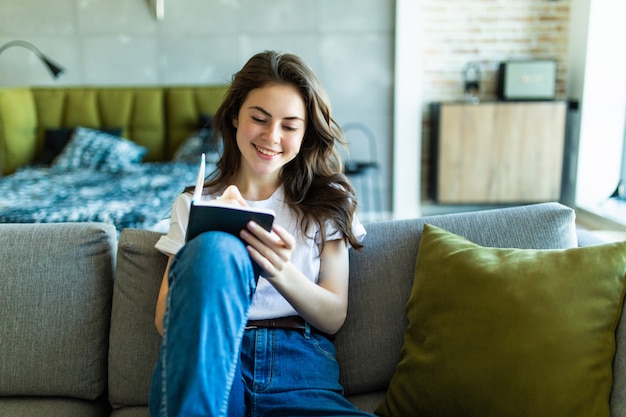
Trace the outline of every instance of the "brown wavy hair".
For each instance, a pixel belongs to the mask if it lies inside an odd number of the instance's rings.
[[[343,164],[336,147],[345,145],[345,139],[341,128],[331,116],[331,106],[327,95],[313,71],[299,56],[273,51],[264,51],[253,56],[235,75],[222,103],[213,118],[213,126],[223,142],[223,153],[217,164],[217,168],[204,186],[212,194],[221,192],[234,181],[241,165],[241,154],[236,142],[236,129],[233,122],[250,91],[272,83],[295,85],[302,97],[308,113],[306,128],[301,148],[297,156],[283,167],[280,174],[288,206],[299,215],[301,228],[304,234],[311,220],[318,225],[322,235],[322,247],[326,237],[326,220],[334,220],[344,235],[344,239],[355,249],[363,247],[357,240],[352,229],[352,223],[357,207],[354,189],[349,180],[343,173]]]

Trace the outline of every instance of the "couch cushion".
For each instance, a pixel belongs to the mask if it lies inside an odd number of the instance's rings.
[[[149,410],[147,405],[145,406],[133,406],[120,408],[115,410],[111,413],[110,417],[149,417]]]
[[[83,417],[104,417],[109,416],[110,410],[106,397],[94,401],[90,401],[61,397],[2,397],[0,400],[0,415],[9,417],[60,416]]]
[[[406,309],[409,323],[405,336],[401,360],[397,367],[384,402],[376,411],[381,416],[433,415],[496,416],[519,415],[554,417],[559,416],[609,416],[609,398],[612,382],[612,362],[615,349],[615,331],[621,312],[626,280],[626,242],[563,250],[532,250],[485,248],[445,230],[426,224],[420,243],[411,295]]]
[[[368,231],[362,252],[352,251],[350,261],[350,289],[347,321],[337,336],[336,343],[343,384],[348,396],[387,389],[399,358],[407,321],[404,309],[412,286],[416,255],[422,229],[425,222],[444,228],[485,246],[548,249],[566,248],[576,246],[576,235],[574,210],[554,202],[526,206],[438,216],[366,225]]]
[[[613,367],[613,376],[614,378],[610,401],[612,417],[626,417],[626,309],[623,309],[621,318],[616,333],[616,352]]]
[[[382,390],[369,393],[356,395],[352,396],[348,396],[347,399],[360,410],[369,412],[373,413],[375,410],[381,403],[385,399],[386,391]]]
[[[0,294],[0,338],[2,345],[0,352],[0,396],[61,396],[92,400],[102,396],[106,389],[108,336],[115,256],[116,233],[113,225],[101,223],[55,223],[51,224],[0,224],[0,280],[2,287]]]
[[[114,408],[118,409],[130,406],[147,405],[149,389],[152,374],[158,355],[161,338],[156,329],[154,322],[154,314],[158,292],[168,258],[156,250],[154,246],[161,234],[149,231],[134,229],[125,229],[121,232],[118,250],[112,310],[109,357],[109,400]]]

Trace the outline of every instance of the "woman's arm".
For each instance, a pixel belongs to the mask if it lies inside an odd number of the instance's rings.
[[[300,272],[289,260],[296,240],[284,229],[276,224],[273,229],[273,233],[268,233],[255,223],[250,223],[249,228],[254,235],[243,230],[242,237],[248,244],[248,249],[251,256],[265,271],[264,276],[291,304],[305,320],[321,331],[331,334],[336,333],[344,323],[347,313],[349,269],[348,248],[343,239],[327,241],[320,256],[320,272],[319,279],[317,284],[311,281]]]
[[[292,305],[304,319],[321,331],[331,334],[336,333],[344,323],[347,314],[349,265],[348,260],[348,250],[344,240],[327,241],[320,256],[320,273],[317,285],[304,276],[289,260],[291,251],[287,249],[288,255],[281,260],[275,255],[262,256],[258,250],[253,247],[249,246],[250,255],[267,271],[264,275]],[[168,283],[168,276],[170,264],[173,256],[170,256],[163,276],[155,308],[155,324],[159,334],[163,335],[164,330],[163,321],[166,305],[166,300],[169,288]],[[283,240],[294,240],[291,236],[279,226],[274,227],[276,234],[268,233],[258,225],[254,224],[250,228],[257,228],[263,231],[272,242],[272,245],[284,245]],[[266,253],[270,250],[267,246],[263,245],[259,248]],[[261,242],[252,236],[251,241]],[[273,263],[269,258],[275,259]]]
[[[163,335],[164,330],[163,321],[166,305],[166,300],[169,288],[168,281],[168,277],[170,265],[173,255],[170,255],[162,280],[156,305],[155,312],[155,324],[159,333]],[[170,235],[173,229],[178,230],[177,234],[180,240],[185,234],[185,228],[180,227],[181,224],[186,224],[188,217],[189,202],[179,197],[176,201],[173,211],[173,223],[176,227],[170,226]],[[219,199],[223,203],[231,204],[237,206],[243,206],[247,205],[245,201],[239,192],[236,186],[229,186]],[[216,200],[209,200],[210,203]],[[185,213],[183,209],[187,210]]]
[[[163,321],[165,312],[166,304],[166,300],[169,288],[168,281],[168,276],[170,264],[173,257],[174,256],[170,256],[168,260],[167,264],[162,280],[157,300],[155,311],[155,323],[157,330],[162,337],[164,330]]]

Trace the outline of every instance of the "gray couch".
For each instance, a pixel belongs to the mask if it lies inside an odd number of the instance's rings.
[[[153,310],[166,259],[152,248],[160,234],[151,231],[128,229],[123,231],[118,242],[113,226],[99,223],[67,223],[63,224],[0,224],[0,416],[146,416],[149,383],[160,340],[153,323]],[[371,411],[381,402],[399,357],[406,323],[404,307],[411,289],[417,249],[423,224],[428,222],[486,246],[530,248],[563,248],[590,243],[577,238],[573,210],[554,202],[536,205],[369,224],[363,252],[351,254],[351,284],[348,320],[335,340],[347,397],[361,408]],[[625,325],[618,328],[618,349],[614,364],[614,382],[611,405],[613,417],[626,415],[626,389],[624,385],[626,350]]]

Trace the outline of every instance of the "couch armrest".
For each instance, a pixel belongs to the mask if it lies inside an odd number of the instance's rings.
[[[29,223],[25,224],[0,224],[0,280],[2,287],[0,294],[0,338],[2,345],[0,352],[0,396],[66,397],[93,401],[106,393],[108,341],[115,258],[116,236],[114,225],[105,223]]]

